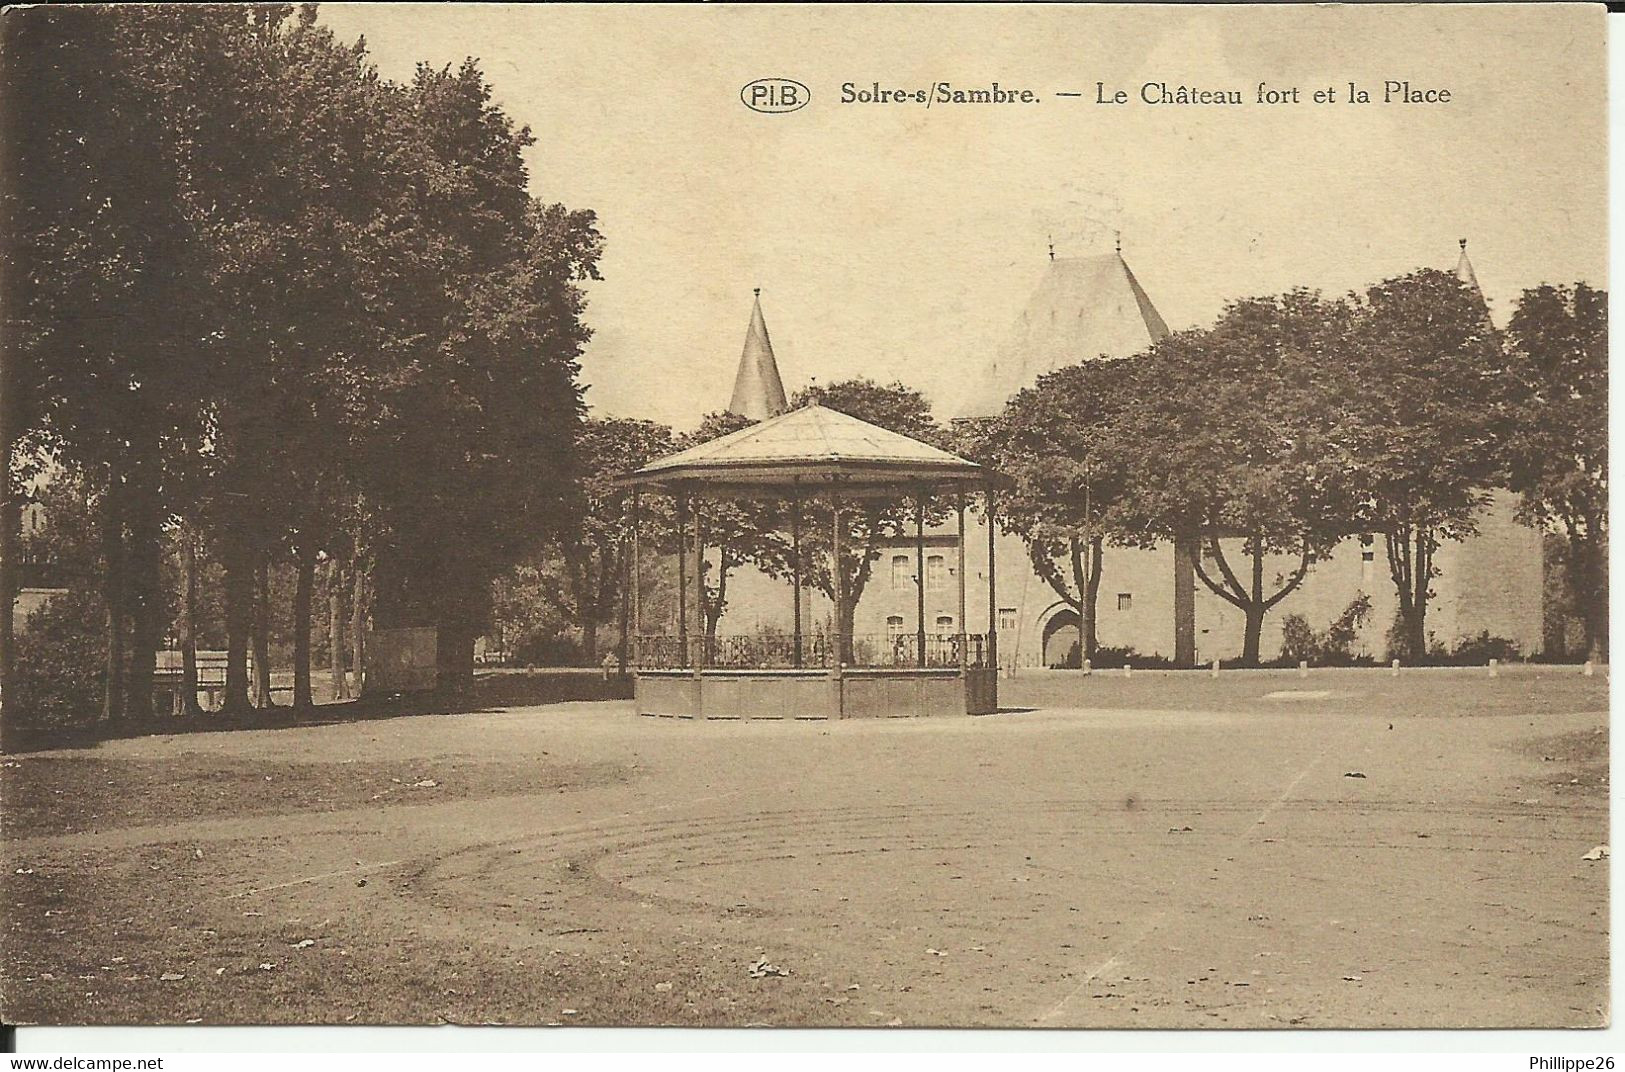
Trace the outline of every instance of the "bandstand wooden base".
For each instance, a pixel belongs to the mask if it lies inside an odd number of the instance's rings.
[[[707,668],[640,670],[635,678],[635,704],[639,715],[712,720],[823,720],[993,714],[997,709],[995,669],[848,669],[838,674],[824,668],[756,670]]]

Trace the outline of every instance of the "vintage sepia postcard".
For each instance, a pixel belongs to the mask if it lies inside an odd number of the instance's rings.
[[[1,721],[0,1018],[12,1024],[332,1024],[1253,1029],[1606,1028],[1609,1018],[1606,26],[1602,6],[149,5],[10,8],[0,20]]]

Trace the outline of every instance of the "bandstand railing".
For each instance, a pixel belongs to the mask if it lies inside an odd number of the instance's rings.
[[[835,664],[836,638],[828,634],[811,634],[801,637],[799,659],[793,636],[776,634],[726,635],[688,638],[686,654],[679,637],[659,634],[638,636],[633,658],[637,668],[650,670],[691,668],[757,670],[829,668]],[[923,660],[917,634],[852,634],[845,636],[843,666],[852,669],[957,669],[961,665],[960,652],[963,645],[966,668],[979,669],[990,666],[985,634],[926,633]]]

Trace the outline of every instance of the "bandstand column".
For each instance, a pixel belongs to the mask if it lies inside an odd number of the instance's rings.
[[[985,495],[987,521],[988,575],[988,626],[987,643],[988,661],[996,676],[999,666],[997,658],[998,626],[998,615],[996,589],[996,552],[995,548],[996,530],[996,512],[995,493],[991,482],[987,485]]]
[[[641,619],[640,567],[641,563],[640,546],[640,491],[634,487],[631,502],[631,538],[632,542],[629,583],[632,602],[630,660],[634,667],[640,665],[640,654],[642,630]]]
[[[844,571],[841,565],[842,544],[841,539],[841,503],[837,480],[832,478],[830,497],[832,518],[831,539],[831,587],[834,605],[834,646],[832,666],[839,677],[846,649],[846,642],[841,632],[844,591]]]
[[[709,637],[706,627],[706,587],[704,579],[705,549],[701,509],[702,496],[696,495],[691,505],[694,533],[694,582],[695,586],[693,634],[696,638],[699,654],[693,663],[702,669],[711,663]]]
[[[964,490],[961,488],[956,491],[956,504],[958,535],[957,557],[958,593],[957,616],[957,631],[958,635],[957,650],[959,667],[962,677],[968,667],[968,660],[966,620],[967,603],[966,598],[966,556],[965,501]]]
[[[678,618],[679,666],[686,668],[689,664],[687,594],[687,531],[688,499],[686,493],[679,492],[676,502],[678,535],[677,557],[678,579]]]
[[[791,565],[793,592],[793,649],[792,654],[793,666],[797,669],[802,668],[803,652],[801,551],[801,505],[800,488],[797,484],[792,490],[791,508],[791,526],[792,546]]]
[[[916,497],[916,541],[917,629],[916,633],[917,653],[916,663],[918,668],[926,668],[926,585],[924,547],[924,523],[926,494],[923,485],[918,491]]]

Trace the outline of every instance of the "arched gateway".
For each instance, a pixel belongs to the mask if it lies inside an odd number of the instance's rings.
[[[988,630],[980,635],[966,631],[965,508],[967,491],[984,490],[991,534],[994,506],[989,473],[979,465],[935,447],[819,405],[809,405],[652,462],[620,479],[633,487],[633,607],[636,704],[640,714],[709,718],[837,718],[951,713],[980,714],[996,710],[996,596],[989,545]],[[802,532],[804,507],[822,501],[830,516],[828,559],[819,565],[831,578],[835,608],[845,607],[845,578],[856,565],[844,531],[851,510],[869,498],[911,500],[916,528],[914,577],[919,593],[913,630],[875,640],[838,631],[821,645],[804,636],[801,598],[809,565]],[[701,625],[698,592],[704,550],[701,517],[709,500],[766,500],[782,501],[789,518],[794,627],[788,643],[779,636],[708,637]],[[679,526],[677,636],[643,634],[638,577],[640,494],[648,490],[673,496]],[[932,502],[948,495],[958,519],[958,611],[954,633],[927,631],[925,529]]]
[[[1076,668],[1081,666],[1081,625],[1079,615],[1070,608],[1062,607],[1053,612],[1043,624],[1042,635],[1043,665],[1049,668]]]

